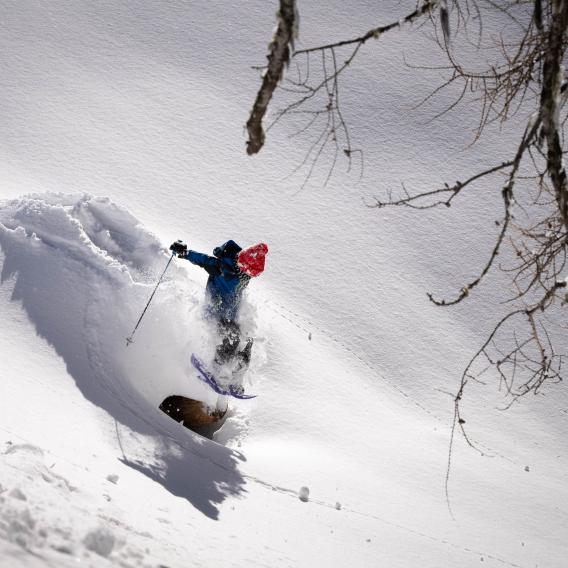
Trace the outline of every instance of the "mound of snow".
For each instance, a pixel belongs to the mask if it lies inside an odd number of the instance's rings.
[[[98,385],[131,410],[147,416],[168,394],[179,394],[214,404],[215,395],[207,386],[195,379],[190,363],[191,352],[208,353],[212,350],[211,334],[201,316],[202,286],[190,279],[184,267],[173,261],[136,334],[134,343],[127,348],[125,338],[129,336],[169,258],[169,253],[155,236],[144,229],[132,215],[107,199],[84,195],[43,194],[30,196],[5,203],[0,210],[0,243],[6,257],[1,278],[15,278],[14,296],[23,303],[40,335],[46,338],[73,369],[71,373],[82,389],[92,391],[86,385],[93,374]]]

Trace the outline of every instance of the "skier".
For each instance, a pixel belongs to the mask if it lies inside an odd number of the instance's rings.
[[[244,348],[237,352],[241,338],[241,332],[237,319],[243,292],[252,277],[256,277],[264,271],[265,259],[268,249],[266,244],[260,243],[245,250],[231,240],[214,249],[212,256],[187,249],[187,245],[179,240],[170,245],[170,250],[179,257],[187,260],[205,269],[209,275],[206,289],[207,303],[205,313],[207,318],[215,322],[220,341],[216,348],[215,361],[219,368],[238,359],[234,373],[244,372],[250,361],[253,339],[248,339]],[[175,420],[183,423],[186,427],[209,437],[213,434],[210,428],[216,429],[227,412],[228,407],[227,396],[219,396],[215,408],[209,408],[200,401],[177,395],[169,395],[158,407]],[[233,385],[237,391],[243,389],[238,385]]]
[[[215,362],[219,367],[237,360],[236,371],[246,369],[250,361],[253,340],[249,338],[242,350],[237,352],[241,339],[241,331],[237,319],[243,292],[249,283],[251,278],[259,275],[264,271],[265,259],[269,247],[263,242],[244,250],[234,240],[229,240],[213,250],[213,256],[186,249],[187,245],[178,240],[170,246],[170,250],[179,257],[205,269],[209,275],[206,290],[207,300],[206,317],[215,322],[220,342],[216,349]]]

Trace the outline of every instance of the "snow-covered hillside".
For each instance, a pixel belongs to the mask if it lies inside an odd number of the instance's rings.
[[[0,199],[0,313],[0,566],[347,566],[431,567],[472,566],[563,567],[568,521],[566,397],[561,385],[504,413],[494,384],[474,386],[464,404],[470,430],[484,456],[459,441],[454,449],[449,487],[453,517],[444,492],[453,394],[461,369],[481,340],[494,313],[477,298],[455,311],[437,310],[425,300],[425,290],[448,289],[462,281],[444,259],[454,250],[466,275],[483,259],[489,197],[478,197],[479,220],[465,216],[380,214],[361,203],[378,185],[442,175],[468,162],[456,149],[467,137],[451,128],[436,138],[437,150],[418,154],[416,147],[431,131],[407,110],[418,95],[407,91],[408,70],[400,69],[400,45],[417,54],[424,38],[405,31],[385,40],[382,53],[368,51],[353,79],[362,90],[348,104],[369,153],[363,181],[339,171],[326,188],[315,183],[298,192],[302,180],[287,177],[303,154],[298,142],[275,128],[262,154],[252,159],[245,155],[243,126],[259,77],[251,67],[262,63],[275,12],[264,3],[184,2],[135,4],[118,2],[17,2],[1,6],[0,58],[5,78],[0,94]],[[243,311],[244,326],[257,338],[246,386],[257,399],[233,403],[227,420],[211,442],[176,424],[156,408],[165,396],[174,393],[205,400],[213,394],[195,377],[188,357],[211,348],[201,315],[205,274],[191,264],[174,259],[130,347],[125,343],[169,258],[167,246],[178,237],[204,253],[231,237],[244,246],[263,240],[270,244],[266,273],[250,283]],[[340,3],[302,8],[301,40],[306,43],[368,25],[377,4],[361,0],[354,11]],[[369,124],[355,112],[358,105],[390,119]],[[405,8],[392,1],[380,16],[389,22]],[[376,69],[390,78],[388,84],[375,81]]]

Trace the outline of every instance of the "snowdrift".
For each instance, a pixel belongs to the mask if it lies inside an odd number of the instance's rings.
[[[153,415],[156,407],[167,394],[178,394],[202,400],[214,399],[214,395],[206,386],[194,379],[189,356],[193,352],[208,354],[211,349],[210,332],[201,317],[202,287],[190,279],[184,268],[172,263],[144,321],[136,332],[134,344],[126,348],[125,339],[131,332],[169,258],[169,254],[155,236],[143,230],[131,215],[105,199],[88,196],[43,195],[28,197],[8,203],[0,212],[0,243],[6,256],[1,279],[17,278],[13,298],[21,301],[40,335],[48,341],[65,360],[78,385],[88,398],[103,407],[105,394],[145,417]],[[77,361],[77,353],[84,355]]]
[[[4,257],[1,276],[3,284],[13,280],[12,301],[20,303],[39,336],[49,343],[64,362],[68,372],[85,398],[106,411],[114,420],[146,438],[143,443],[148,452],[141,461],[132,460],[128,465],[161,482],[171,492],[189,499],[206,514],[215,517],[218,510],[211,504],[219,501],[221,492],[216,484],[223,480],[229,493],[243,483],[235,468],[239,455],[216,445],[208,451],[216,458],[218,473],[212,473],[210,464],[201,463],[189,474],[185,464],[204,442],[179,435],[176,425],[158,410],[157,405],[169,394],[179,394],[205,401],[216,396],[191,374],[189,357],[192,351],[205,351],[210,348],[208,331],[201,318],[202,287],[191,280],[184,269],[173,263],[131,345],[127,347],[126,341],[170,256],[157,238],[141,228],[132,216],[106,199],[83,195],[43,194],[3,203],[0,209],[0,244]],[[197,490],[190,487],[196,478],[202,478]]]

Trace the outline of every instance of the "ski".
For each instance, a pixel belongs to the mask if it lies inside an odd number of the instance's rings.
[[[223,388],[213,374],[208,370],[203,362],[194,354],[192,354],[191,359],[192,364],[198,372],[198,378],[207,384],[217,393],[221,395],[228,396],[243,400],[255,398],[257,395],[247,395],[242,391],[242,387],[234,385],[230,385],[227,389]]]

